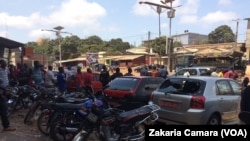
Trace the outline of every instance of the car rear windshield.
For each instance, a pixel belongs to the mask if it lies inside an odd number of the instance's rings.
[[[205,81],[197,79],[185,78],[170,78],[166,80],[165,80],[161,85],[158,90],[160,92],[175,94],[188,95],[203,95],[206,83]]]
[[[120,77],[122,78],[117,78],[113,80],[109,83],[109,89],[120,90],[131,90],[135,89],[135,88],[138,83],[139,79],[137,78],[124,78]]]

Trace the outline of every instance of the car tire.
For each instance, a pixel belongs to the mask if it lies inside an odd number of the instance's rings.
[[[219,115],[214,114],[212,115],[211,115],[207,122],[207,125],[220,125],[221,123],[221,119]]]

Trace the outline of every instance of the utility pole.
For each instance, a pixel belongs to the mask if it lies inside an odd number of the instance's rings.
[[[237,45],[238,33],[239,21],[240,19],[239,18],[232,21],[236,21],[236,27],[235,40],[235,44],[234,49],[238,48],[237,47]]]
[[[62,55],[61,46],[61,33],[69,34],[72,35],[72,33],[66,32],[61,32],[62,28],[63,29],[65,28],[61,26],[58,26],[53,28],[55,30],[42,29],[42,31],[46,31],[55,32],[57,37],[59,41],[59,66],[61,66]]]
[[[172,61],[171,50],[172,46],[170,45],[173,45],[169,42],[168,38],[171,38],[171,28],[172,28],[171,26],[172,22],[172,18],[174,18],[175,14],[175,9],[173,9],[172,4],[172,2],[175,0],[167,0],[163,1],[160,1],[164,4],[170,3],[170,11],[168,11],[167,15],[168,13],[169,23],[169,37],[166,38],[166,43],[167,41],[166,46],[167,46],[166,48],[168,55],[168,71],[172,72],[172,63],[171,59]]]
[[[160,42],[161,32],[160,19],[160,15],[163,11],[162,12],[162,8],[169,9],[171,8],[168,6],[155,3],[144,1],[140,1],[139,4],[147,4],[151,6],[152,8],[153,9],[157,12],[159,19],[158,17],[159,24],[158,22],[159,26],[158,25],[159,29],[159,40]],[[162,61],[162,56],[161,52],[162,50],[161,46],[159,46],[159,51],[160,61],[159,61],[161,65]],[[156,6],[156,8],[155,10],[152,6]]]
[[[151,43],[151,32],[149,30],[148,35],[148,43],[149,55],[148,54],[149,60],[149,64],[153,64],[151,62],[151,50],[152,52]]]

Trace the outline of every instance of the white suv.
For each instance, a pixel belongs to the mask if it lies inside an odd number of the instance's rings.
[[[173,75],[176,76],[182,76],[187,72],[189,72],[190,76],[203,76],[201,75],[205,76],[209,76],[211,75],[211,71],[214,69],[216,69],[216,67],[208,66],[200,66],[198,67],[189,67],[180,69]]]

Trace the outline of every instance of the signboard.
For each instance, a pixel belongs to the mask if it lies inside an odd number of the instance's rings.
[[[89,65],[93,64],[98,63],[98,53],[87,53],[86,58],[87,56],[86,61],[87,65]]]

